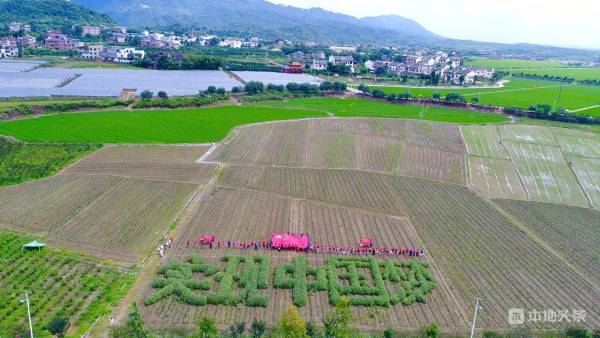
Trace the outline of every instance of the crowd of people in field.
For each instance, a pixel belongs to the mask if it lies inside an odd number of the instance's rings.
[[[314,244],[311,243],[307,248],[288,248],[276,247],[272,245],[271,241],[260,241],[248,242],[227,240],[223,241],[214,238],[208,242],[201,237],[199,238],[186,241],[186,248],[205,249],[218,249],[222,248],[235,249],[258,250],[281,251],[290,251],[318,253],[337,255],[361,255],[392,256],[421,257],[425,256],[425,250],[421,248],[404,247],[398,248],[392,248],[368,246],[360,246],[356,247]]]
[[[173,244],[174,244],[173,239],[174,238],[170,238],[165,244],[161,244],[157,247],[157,251],[160,257],[164,257],[165,250],[168,249],[172,248]]]

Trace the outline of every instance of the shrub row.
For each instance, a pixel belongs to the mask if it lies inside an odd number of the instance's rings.
[[[349,296],[351,305],[360,306],[379,306],[386,307],[400,303],[408,306],[415,302],[426,303],[426,297],[436,286],[433,276],[429,273],[427,264],[415,261],[401,262],[389,259],[377,260],[372,257],[330,257],[325,266],[309,266],[307,256],[297,256],[289,263],[279,265],[275,267],[273,277],[273,287],[277,289],[291,289],[293,304],[299,307],[307,305],[309,292],[327,291],[331,305],[337,305],[342,296]],[[271,259],[263,254],[253,256],[224,256],[225,267],[222,272],[217,272],[219,268],[206,263],[200,256],[191,256],[186,262],[170,261],[159,269],[160,277],[154,281],[153,287],[160,290],[145,300],[145,305],[151,305],[164,298],[175,295],[183,302],[194,305],[236,305],[243,302],[248,306],[267,306],[269,297],[259,292],[268,288],[271,269]],[[191,279],[195,272],[202,272],[206,276],[213,276],[218,285],[216,292],[209,292],[206,296],[195,294],[193,290],[212,290],[214,281],[207,279]],[[368,278],[360,269],[368,269],[375,286],[368,285]],[[387,291],[385,280],[394,285],[394,292]],[[239,292],[233,292],[235,283],[243,290]],[[348,286],[341,286],[340,280],[348,280]],[[344,269],[344,272],[338,273],[338,269]],[[242,263],[242,271],[238,272]]]
[[[131,106],[135,109],[154,108],[173,108],[194,107],[198,107],[220,102],[228,100],[230,98],[226,95],[208,96],[202,96],[200,95],[195,97],[185,97],[158,99],[147,100],[143,100],[136,102]]]

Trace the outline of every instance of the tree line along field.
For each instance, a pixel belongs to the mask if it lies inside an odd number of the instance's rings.
[[[106,314],[107,305],[116,303],[127,289],[122,287],[131,282],[131,278],[126,270],[101,263],[81,255],[46,248],[41,251],[21,251],[21,246],[31,240],[31,237],[0,231],[0,263],[2,267],[0,271],[0,336],[13,336],[18,328],[24,329],[27,325],[27,307],[20,303],[25,290],[31,291],[30,298],[33,327],[37,337],[49,337],[53,336],[46,330],[46,324],[56,317],[65,317],[69,319],[70,327],[68,334],[72,336],[80,336],[90,327],[99,315]]]
[[[0,189],[0,213],[4,216],[0,222],[0,228],[37,234],[60,247],[83,251],[104,258],[125,262],[134,262],[150,251],[184,206],[214,169],[214,165],[194,163],[207,150],[207,146],[185,146],[181,147],[159,146],[124,146],[120,147],[107,147],[62,171],[56,176],[16,186]]]
[[[461,126],[460,128],[466,142],[469,167],[469,181],[486,196],[558,203],[586,207],[599,208],[600,174],[598,165],[600,158],[600,140],[596,135],[577,131],[551,127],[518,125],[505,125],[501,126]]]
[[[432,98],[434,93],[439,93],[443,98],[449,93],[457,93],[463,95],[469,102],[472,97],[479,97],[479,104],[507,107],[518,107],[526,109],[533,105],[546,104],[552,106],[560,107],[577,112],[581,109],[581,114],[596,116],[600,113],[600,108],[596,107],[599,103],[600,87],[596,86],[569,85],[556,82],[508,77],[509,82],[505,83],[503,87],[493,88],[440,88],[396,87],[374,87],[382,90],[387,94],[397,93],[395,94],[410,93],[414,97],[420,97]]]
[[[240,127],[209,156],[207,160],[235,164],[248,164],[264,166],[286,166],[337,169],[353,169],[384,172],[410,176],[425,177],[459,183],[463,183],[465,178],[464,163],[464,144],[457,126],[446,124],[388,119],[336,119],[332,120],[317,119],[302,121],[273,123]]]
[[[98,145],[49,145],[27,144],[4,140],[0,136],[0,187],[21,183],[27,181],[44,177],[53,174],[64,166],[89,153],[97,149]]]

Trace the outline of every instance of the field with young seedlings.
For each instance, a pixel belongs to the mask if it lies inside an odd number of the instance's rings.
[[[554,249],[559,251],[565,259],[583,271],[599,285],[600,281],[600,246],[596,245],[600,242],[600,211],[590,209],[559,205],[551,205],[544,203],[507,200],[497,200],[496,202],[513,215],[521,222],[531,229]]]
[[[16,329],[26,329],[27,307],[20,301],[25,298],[24,290],[30,291],[31,312],[34,331],[37,337],[49,337],[53,336],[46,329],[46,325],[57,317],[67,317],[70,324],[69,335],[80,336],[90,327],[99,315],[106,314],[106,308],[120,299],[125,290],[124,285],[131,281],[126,271],[103,264],[77,254],[63,252],[53,249],[45,248],[40,251],[22,251],[21,246],[33,238],[4,232],[0,234],[0,304],[0,336],[5,337],[15,336]]]
[[[558,203],[578,206],[600,208],[600,182],[598,161],[600,161],[600,138],[592,134],[562,128],[522,125],[503,125],[501,126],[460,126],[467,146],[469,169],[469,182],[486,196]]]

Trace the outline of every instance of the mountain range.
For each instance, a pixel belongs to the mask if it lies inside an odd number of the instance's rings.
[[[440,38],[412,20],[398,16],[386,16],[361,19],[316,8],[304,9],[288,6],[278,5],[262,0],[86,0],[73,0],[78,4],[107,15],[116,21],[127,26],[141,28],[153,26],[185,25],[202,27],[217,33],[236,33],[236,35],[257,36],[263,38],[283,38],[293,40],[312,41],[320,43],[359,44],[372,44],[386,42],[415,42],[425,39],[435,39]]]

